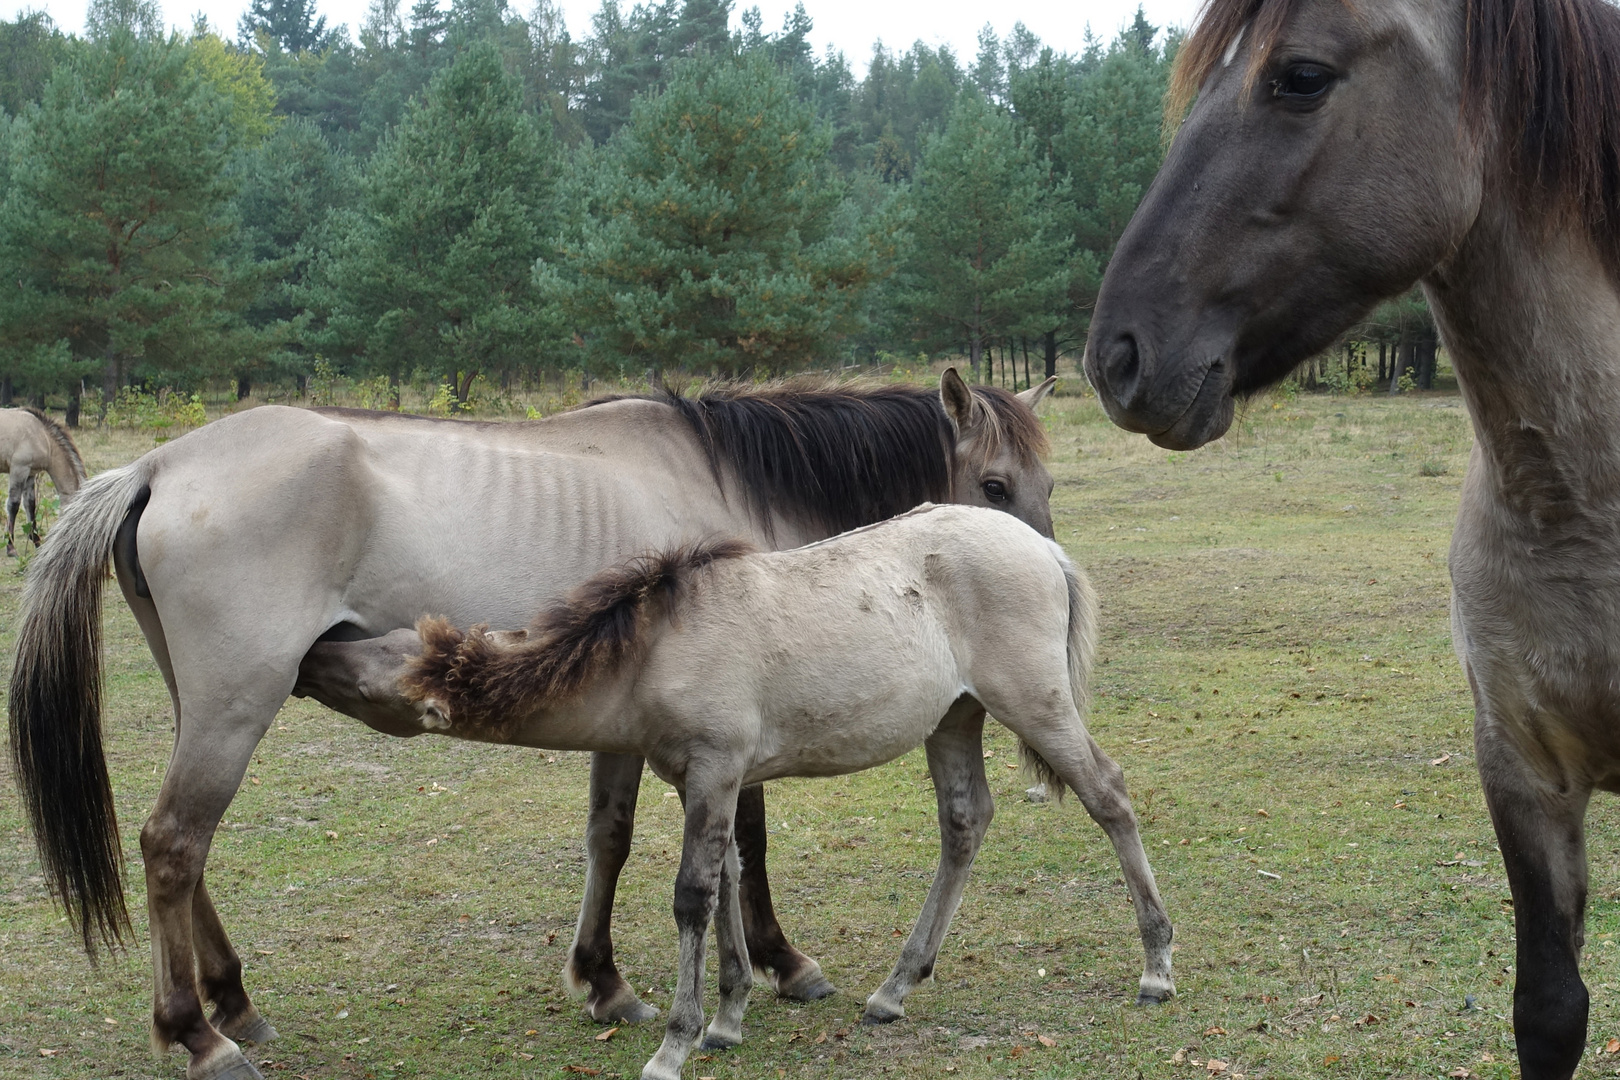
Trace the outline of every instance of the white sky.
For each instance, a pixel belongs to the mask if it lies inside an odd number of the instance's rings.
[[[1132,19],[1138,0],[1019,0],[1005,8],[961,0],[931,0],[927,3],[874,3],[870,0],[804,0],[815,27],[810,39],[819,55],[829,44],[843,51],[858,74],[864,71],[873,43],[879,39],[892,48],[904,49],[917,39],[932,45],[950,44],[962,61],[970,62],[976,52],[977,31],[988,21],[1003,39],[1018,20],[1058,51],[1079,52],[1087,23],[1106,41]],[[188,28],[198,11],[224,36],[234,39],[236,27],[250,0],[158,0],[167,19],[179,28]],[[63,31],[80,33],[86,6],[85,0],[0,0],[0,14],[9,20],[26,10],[45,10]],[[1202,0],[1142,0],[1149,21],[1160,27],[1191,24]],[[318,11],[330,25],[347,24],[353,33],[364,20],[369,0],[317,0]],[[569,31],[576,40],[584,38],[601,0],[561,0]],[[736,0],[738,12],[758,3],[768,32],[778,30],[795,0]],[[516,9],[526,10],[531,0],[509,0]],[[627,9],[635,0],[621,0]]]

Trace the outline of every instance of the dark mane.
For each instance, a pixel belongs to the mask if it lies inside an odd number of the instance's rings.
[[[81,482],[87,478],[87,472],[77,447],[66,429],[42,411],[31,406],[23,406],[24,410],[38,420],[63,451],[73,472]]]
[[[669,404],[689,423],[718,477],[728,464],[745,490],[755,513],[768,522],[772,510],[831,535],[891,517],[924,502],[950,502],[953,430],[935,389],[909,385],[797,379],[763,385],[721,386],[691,398],[669,391],[648,398]],[[1037,457],[1046,450],[1046,436],[1033,412],[1013,395],[989,386],[973,386],[975,400],[987,428],[972,449],[987,457],[1009,442],[1024,458]]]
[[[1550,209],[1555,223],[1583,226],[1610,265],[1620,265],[1620,10],[1605,0],[1465,0],[1462,99],[1464,129],[1490,150],[1493,130],[1500,140],[1509,169],[1505,179],[1517,189],[1522,205],[1543,214]],[[1180,118],[1238,33],[1248,26],[1244,40],[1265,45],[1250,52],[1248,78],[1256,78],[1299,0],[1210,0],[1195,29],[1178,54],[1166,107],[1170,123]]]
[[[423,617],[416,626],[424,647],[401,681],[406,693],[413,701],[435,698],[447,705],[454,733],[499,742],[509,741],[523,710],[578,695],[598,676],[610,673],[642,652],[647,624],[656,613],[673,613],[694,574],[715,562],[747,554],[754,549],[742,540],[724,539],[644,556],[600,572],[532,621],[523,644],[498,647],[480,626],[463,633],[441,617]]]

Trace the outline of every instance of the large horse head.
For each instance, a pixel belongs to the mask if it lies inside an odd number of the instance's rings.
[[[1620,192],[1616,134],[1620,129],[1620,12],[1598,0],[1212,0],[1177,60],[1171,115],[1196,97],[1158,175],[1118,246],[1101,289],[1086,358],[1087,371],[1114,422],[1171,449],[1195,448],[1226,432],[1236,398],[1281,379],[1302,360],[1325,347],[1379,301],[1441,274],[1482,225],[1500,236],[1504,225],[1586,229],[1601,250],[1612,252],[1620,216],[1604,212]]]

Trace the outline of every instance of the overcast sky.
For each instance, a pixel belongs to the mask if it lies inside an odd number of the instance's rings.
[[[870,0],[804,0],[815,27],[811,38],[818,54],[830,45],[844,52],[858,72],[863,72],[874,41],[902,49],[916,40],[952,46],[962,60],[973,59],[979,29],[988,21],[1003,38],[1018,20],[1059,51],[1078,52],[1088,22],[1099,37],[1107,40],[1132,19],[1137,0],[1020,0],[1005,7],[958,0],[931,0],[927,2],[875,3]],[[250,0],[159,0],[169,22],[185,29],[200,11],[223,36],[231,37]],[[10,20],[25,10],[45,10],[63,31],[78,33],[83,26],[84,0],[0,0],[0,13]],[[1149,21],[1160,26],[1191,24],[1202,0],[1142,0]],[[346,23],[353,32],[363,23],[370,0],[317,0],[319,13],[327,18],[329,27]],[[576,40],[585,37],[600,0],[561,0],[569,30]],[[767,30],[777,30],[795,0],[758,0]],[[748,0],[738,0],[738,12],[756,5]],[[521,11],[533,0],[510,0]],[[635,0],[620,0],[624,8],[631,8]],[[407,12],[411,4],[402,1],[400,11]]]

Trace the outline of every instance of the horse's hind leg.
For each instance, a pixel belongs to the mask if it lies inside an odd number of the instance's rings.
[[[1590,998],[1579,972],[1579,956],[1584,943],[1584,914],[1587,886],[1587,863],[1584,845],[1584,817],[1590,791],[1583,783],[1552,784],[1539,777],[1490,715],[1488,704],[1480,702],[1476,719],[1475,738],[1478,767],[1514,901],[1516,956],[1513,1027],[1524,1080],[1565,1080],[1572,1075],[1584,1051]]]
[[[1136,915],[1147,961],[1139,985],[1138,1004],[1157,1004],[1174,995],[1171,958],[1172,928],[1146,856],[1120,767],[1093,740],[1072,708],[1050,722],[1013,724],[1017,711],[996,709],[996,713],[1076,792],[1091,817],[1106,831],[1119,860]]]
[[[752,984],[752,968],[748,954],[738,893],[739,861],[736,844],[728,845],[722,864],[718,906],[714,921],[719,962],[717,984],[720,999],[714,1020],[709,1025],[703,1044],[703,1049],[725,1049],[736,1045],[742,1041],[742,1021]]]
[[[596,753],[592,755],[590,780],[586,883],[574,940],[565,967],[565,980],[572,989],[585,991],[588,1013],[598,1022],[631,1023],[652,1019],[659,1010],[641,1001],[615,966],[611,933],[611,915],[618,878],[629,853],[643,761],[640,756]]]
[[[904,1017],[904,998],[919,983],[931,977],[942,941],[962,898],[969,872],[992,818],[994,806],[983,768],[982,733],[985,711],[975,702],[965,701],[956,705],[926,743],[927,758],[935,786],[941,835],[941,858],[927,900],[890,976],[867,1001],[863,1017],[864,1023],[887,1023]]]
[[[242,979],[243,967],[212,904],[204,880],[199,878],[193,897],[192,930],[202,1000],[214,1003],[215,1010],[209,1019],[212,1026],[223,1035],[239,1043],[266,1043],[278,1037],[274,1027],[262,1017],[247,995]]]
[[[244,715],[245,705],[234,708],[217,701],[212,714],[191,701],[183,709],[176,745],[156,807],[141,832],[153,948],[154,978],[153,1044],[160,1050],[178,1042],[190,1052],[187,1080],[248,1080],[259,1076],[233,1041],[207,1021],[201,1008],[206,986],[198,987],[198,960],[202,961],[204,981],[221,970],[221,955],[211,949],[199,957],[194,945],[198,937],[215,947],[224,937],[202,884],[204,866],[217,824],[234,795],[253,752],[275,710],[259,708],[262,718]],[[205,924],[197,925],[199,911]]]
[[[737,848],[741,863],[740,902],[749,955],[755,970],[770,978],[778,995],[792,1000],[809,1001],[821,999],[837,992],[817,962],[796,949],[788,942],[775,915],[766,868],[767,829],[763,785],[751,785],[743,788],[739,796],[735,827]]]

